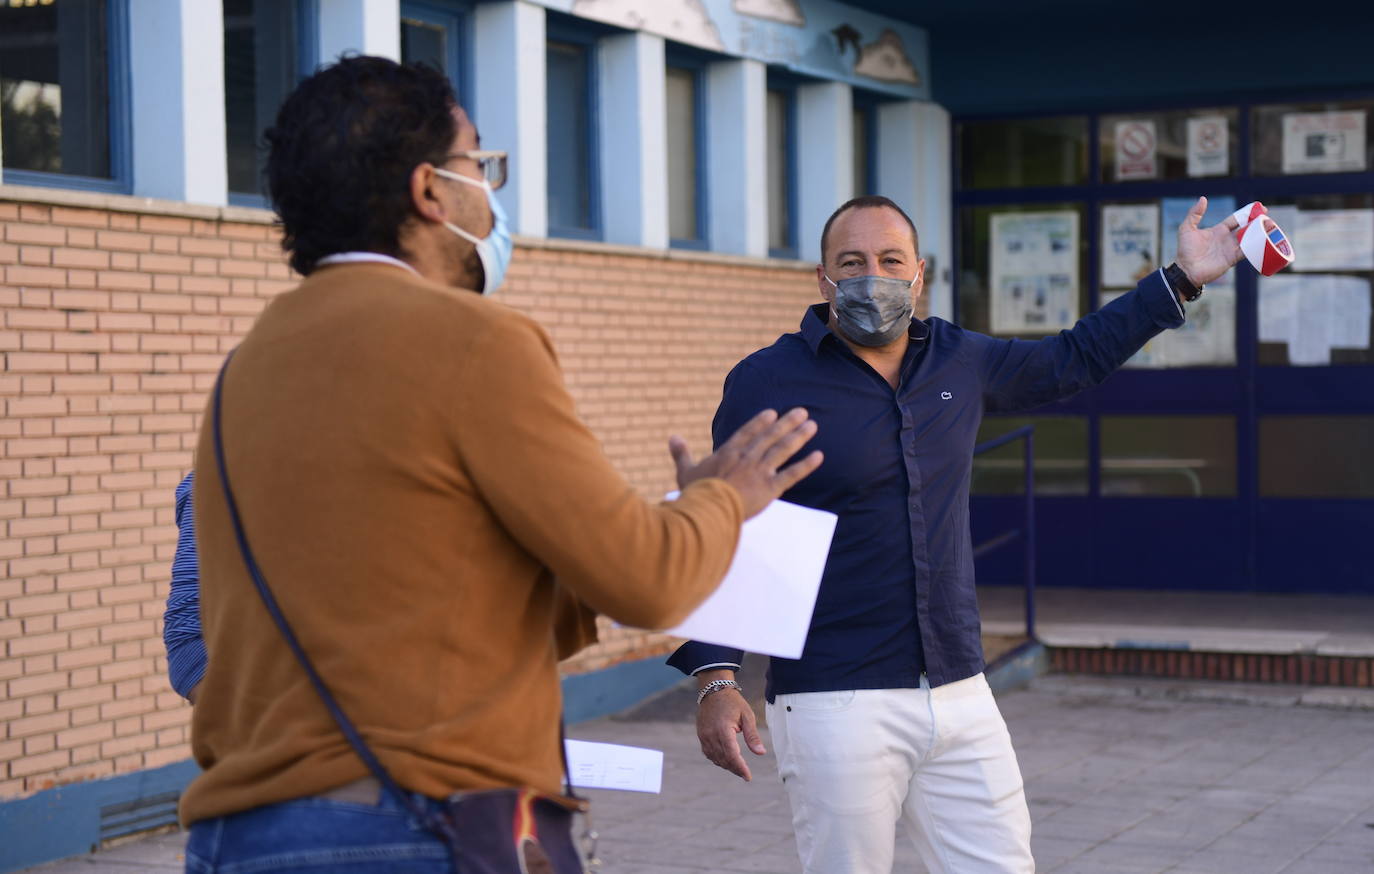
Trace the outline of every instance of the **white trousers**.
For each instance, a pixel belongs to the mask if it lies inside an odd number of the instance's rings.
[[[1031,825],[1020,772],[1008,731],[983,674],[936,688],[899,689],[782,694],[767,709],[768,724],[780,774],[790,800],[799,854],[806,874],[891,874],[897,822],[903,821],[929,874],[1030,874],[1035,870],[1030,848]]]

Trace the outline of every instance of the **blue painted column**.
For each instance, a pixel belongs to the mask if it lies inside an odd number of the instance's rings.
[[[540,237],[547,236],[546,71],[546,28],[545,9],[525,2],[478,3],[474,16],[474,106],[468,107],[481,136],[483,148],[506,150],[509,154],[509,181],[498,193],[515,233]]]
[[[934,271],[928,266],[924,292],[930,303],[930,314],[946,318],[952,317],[953,305],[948,271],[953,267],[951,184],[951,132],[948,112],[938,104],[922,101],[902,101],[879,105],[877,125],[877,176],[878,190],[898,203],[911,217],[919,232],[922,257],[933,257]]]
[[[321,63],[335,62],[345,51],[400,60],[400,0],[318,0],[318,14],[319,30],[317,38],[318,54]]]
[[[228,194],[223,45],[224,41],[221,4],[190,0],[145,0],[130,4],[131,122],[135,133],[133,155],[133,194],[140,196],[225,206]]]
[[[751,60],[732,60],[709,64],[706,77],[707,145],[708,152],[707,175],[709,243],[713,251],[762,257],[767,257],[767,193],[765,129],[766,69],[764,64]]]
[[[798,258],[820,261],[819,238],[825,222],[835,209],[853,196],[853,133],[852,90],[840,81],[803,85],[796,91],[797,169],[796,189]]]
[[[640,31],[598,40],[598,54],[600,179],[605,241],[663,249],[668,246],[668,201],[664,39]]]

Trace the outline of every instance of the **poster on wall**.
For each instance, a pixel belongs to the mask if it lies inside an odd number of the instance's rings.
[[[1259,285],[1259,340],[1263,342],[1288,344],[1289,364],[1296,366],[1322,366],[1331,364],[1333,349],[1369,349],[1371,337],[1371,285],[1368,278],[1328,274],[1293,274],[1262,278]]]
[[[1187,120],[1187,175],[1192,178],[1229,175],[1229,163],[1229,127],[1227,117],[1222,115],[1192,117]]]
[[[1196,201],[1194,197],[1163,198],[1161,202],[1161,250],[1159,264],[1163,266],[1175,262],[1177,253],[1177,235],[1179,227]],[[1228,196],[1209,197],[1207,210],[1200,224],[1204,228],[1210,227],[1222,221],[1237,209],[1234,197]],[[1236,270],[1232,269],[1219,278],[1208,284],[1208,288],[1219,285],[1233,285]],[[1293,225],[1280,223],[1282,227],[1288,228]]]
[[[1103,288],[1131,287],[1159,266],[1160,207],[1153,204],[1107,205],[1102,208],[1101,282]]]
[[[1340,210],[1297,210],[1295,223],[1280,226],[1293,229],[1293,245],[1301,257],[1294,261],[1294,268],[1306,271],[1349,270],[1374,270],[1374,209],[1345,209]]]
[[[993,214],[990,221],[991,243],[991,331],[996,334],[1049,333],[1070,327],[1078,318],[1079,279],[1079,216],[1076,210],[1062,211]]]
[[[1154,119],[1137,119],[1116,122],[1114,135],[1115,155],[1115,177],[1117,181],[1157,178],[1158,173],[1156,125]]]
[[[1362,172],[1367,170],[1366,127],[1366,112],[1362,110],[1310,113],[1290,113],[1282,116],[1283,129],[1282,170],[1285,174],[1336,172]]]
[[[1160,332],[1124,364],[1125,368],[1158,369],[1181,367],[1232,366],[1236,364],[1235,324],[1236,296],[1234,287],[1208,285],[1203,296],[1186,306],[1186,321],[1180,328]],[[1122,293],[1115,292],[1101,294],[1102,306],[1119,297]]]

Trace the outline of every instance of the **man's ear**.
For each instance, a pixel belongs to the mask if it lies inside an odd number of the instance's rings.
[[[413,169],[409,179],[409,186],[413,210],[424,220],[438,223],[448,219],[447,212],[442,202],[436,195],[435,188],[438,178],[434,172],[434,166],[426,162],[422,162]]]
[[[918,260],[916,281],[912,287],[913,293],[913,301],[918,300],[923,292],[924,288],[924,277],[927,261],[923,258]]]
[[[816,268],[816,274],[819,291],[822,297],[826,302],[833,303],[835,287],[825,278],[826,269],[824,264],[817,263]]]

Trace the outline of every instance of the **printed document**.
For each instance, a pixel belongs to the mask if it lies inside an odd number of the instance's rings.
[[[802,654],[837,518],[835,514],[776,500],[761,513],[744,523],[735,557],[720,587],[682,623],[667,631],[672,634],[705,642],[739,648],[749,652],[796,659]]]
[[[564,743],[573,788],[596,788],[655,793],[661,792],[663,753],[658,750],[605,743],[567,739]]]

